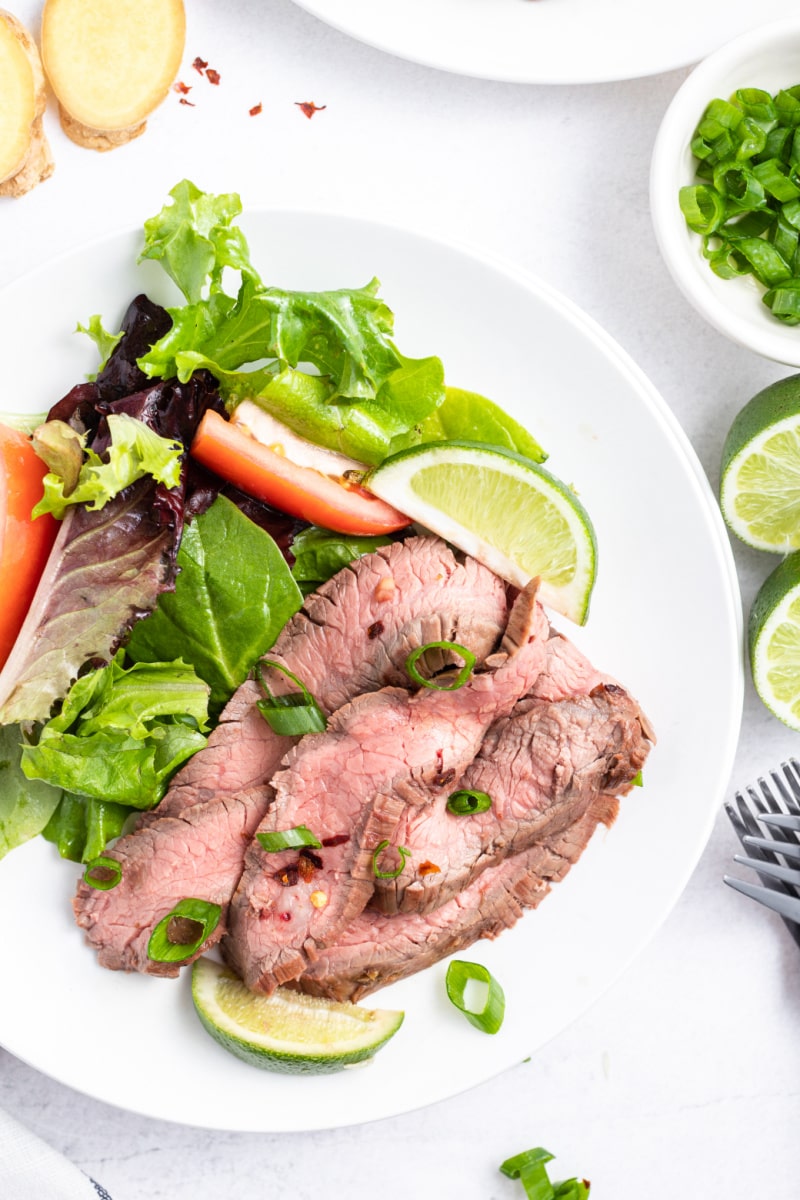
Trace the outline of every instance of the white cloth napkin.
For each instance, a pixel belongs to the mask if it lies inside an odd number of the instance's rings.
[[[0,1109],[0,1197],[4,1200],[111,1200],[107,1192],[61,1154]]]

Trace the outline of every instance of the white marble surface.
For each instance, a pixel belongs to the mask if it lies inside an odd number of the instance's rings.
[[[58,166],[52,179],[21,200],[0,200],[0,280],[6,281],[76,244],[139,222],[184,174],[212,191],[239,190],[247,206],[314,207],[372,216],[474,243],[523,264],[569,296],[604,326],[654,381],[685,429],[715,487],[722,441],[735,412],[757,390],[790,371],[733,346],[694,315],[671,281],[655,247],[648,210],[649,155],[661,116],[687,71],[599,86],[526,87],[467,80],[404,63],[350,41],[283,0],[190,1],[184,78],[194,109],[170,95],[141,139],[106,156],[79,149],[61,136],[52,107],[47,122]],[[115,1200],[208,1200],[231,1196],[342,1197],[377,1188],[389,1200],[421,1193],[474,1200],[510,1200],[522,1190],[498,1174],[496,1165],[510,1154],[539,1143],[556,1152],[558,1172],[589,1176],[597,1200],[672,1200],[678,1197],[792,1195],[796,1188],[796,1130],[800,1109],[800,1040],[797,1035],[800,956],[780,921],[721,885],[737,843],[723,813],[681,901],[644,953],[592,1009],[528,1062],[461,1096],[413,1114],[343,1131],[278,1136],[216,1134],[128,1115],[58,1085],[0,1049],[0,1103],[105,1185]],[[744,782],[800,748],[800,739],[765,713],[749,686],[732,784]],[[746,607],[774,560],[734,547]],[[190,68],[197,54],[221,72],[217,89]],[[16,13],[35,28],[40,4],[11,0]],[[294,104],[306,99],[327,107],[309,122]],[[111,1062],[119,1047],[86,1046],[102,1065]],[[3,986],[20,986],[10,962],[3,963]],[[664,563],[664,587],[681,587]],[[59,990],[44,968],[40,985]]]

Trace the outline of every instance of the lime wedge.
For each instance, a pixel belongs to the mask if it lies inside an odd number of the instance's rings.
[[[724,445],[721,475],[720,504],[724,518],[730,529],[744,542],[754,548],[784,553],[800,547],[800,374],[772,384],[753,397],[734,420]]]
[[[452,441],[419,446],[391,456],[368,474],[363,485],[419,523],[483,563],[501,577],[522,588],[534,575],[541,578],[540,600],[577,623],[585,623],[596,570],[596,542],[591,520],[573,492],[539,465],[511,451],[470,442]]]
[[[352,1003],[328,1001],[280,988],[270,997],[251,992],[233,973],[212,960],[201,958],[194,963],[192,971],[192,996],[199,1018],[212,1037],[228,1050],[251,1065],[278,1072],[294,1074],[330,1073],[370,1058],[397,1032],[405,1014],[397,1011],[364,1009]]]
[[[800,731],[800,552],[795,552],[784,559],[763,584],[752,605],[749,624],[750,657],[755,688],[765,705],[781,720],[793,729]]]

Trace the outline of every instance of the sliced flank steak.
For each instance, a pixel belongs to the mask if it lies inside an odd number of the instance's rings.
[[[425,535],[386,546],[343,569],[307,598],[302,608],[288,624],[267,656],[301,679],[327,716],[360,694],[388,686],[410,686],[404,665],[411,650],[422,644],[445,639],[468,647],[481,664],[498,644],[508,617],[504,584],[471,557],[461,562],[441,539]],[[156,811],[141,822],[148,825],[155,816],[176,814],[215,795],[233,794],[267,781],[296,740],[275,734],[255,706],[264,694],[258,683],[248,679],[231,698],[206,746],[182,768]],[[271,690],[278,695],[294,690],[294,684],[276,669],[264,672]],[[427,662],[432,671],[440,664]]]
[[[181,816],[165,818],[119,839],[104,856],[118,863],[121,871],[118,883],[107,891],[80,882],[73,903],[77,924],[86,931],[87,940],[97,951],[101,966],[174,978],[182,965],[214,945],[224,933],[227,904],[241,874],[244,850],[264,814],[264,796],[255,791],[240,797],[227,796],[194,806]],[[149,957],[148,948],[154,929],[183,899],[201,900],[221,907],[219,924],[196,950],[176,962],[164,963]],[[195,939],[177,933],[172,940],[184,944]]]
[[[106,966],[157,974],[177,975],[178,967],[154,964],[146,952],[151,928],[183,898],[209,899],[223,907],[222,921],[208,946],[221,936],[228,903],[242,873],[246,846],[274,795],[265,783],[298,739],[275,735],[255,705],[263,694],[255,682],[247,681],[232,697],[206,747],[187,763],[156,810],[143,816],[136,831],[119,839],[107,854],[123,866],[122,882],[107,892],[80,883],[74,905],[76,916]],[[481,662],[496,647],[507,621],[505,589],[496,576],[469,558],[460,564],[442,540],[427,536],[385,547],[335,576],[297,615],[279,639],[275,655],[300,677],[302,671],[326,713],[352,688],[354,695],[397,675],[416,637],[438,640],[444,634],[469,646]],[[385,638],[370,634],[375,611],[383,613]],[[438,604],[439,614],[430,619],[428,604]],[[282,676],[276,677],[274,691],[282,690]],[[188,860],[182,870],[177,865],[181,854]],[[326,672],[338,654],[338,666]],[[182,960],[190,963],[200,950]]]
[[[604,794],[594,799],[588,811],[567,829],[484,871],[461,893],[433,912],[389,916],[367,909],[344,930],[335,944],[319,950],[294,986],[306,993],[338,1000],[358,1000],[373,991],[422,970],[449,955],[467,948],[480,938],[493,938],[514,925],[526,909],[536,908],[555,882],[563,878],[585,849],[599,822],[610,825],[616,816],[618,801]]]
[[[487,729],[529,690],[544,664],[548,620],[535,600],[535,582],[515,602],[500,652],[486,661],[487,670],[475,673],[458,691],[420,689],[414,696],[395,687],[361,696],[335,713],[324,733],[307,736],[287,757],[286,766],[273,777],[275,796],[258,833],[274,833],[305,825],[322,845],[309,852],[266,852],[256,838],[247,852],[244,873],[229,910],[229,934],[223,945],[225,956],[253,990],[268,992],[301,974],[320,946],[328,945],[365,906],[373,890],[376,871],[390,871],[396,866],[381,854],[381,845],[390,839],[407,804],[424,806],[451,789],[477,754]]]
[[[463,775],[458,788],[487,797],[491,807],[473,813],[459,814],[448,809],[448,795],[441,795],[423,809],[408,805],[390,843],[395,856],[402,845],[407,855],[397,878],[377,879],[371,905],[384,913],[432,911],[464,889],[484,870],[575,823],[599,794],[622,795],[629,791],[651,748],[642,727],[647,725],[636,702],[617,684],[598,684],[589,695],[553,701],[525,699],[489,730],[478,755]]]

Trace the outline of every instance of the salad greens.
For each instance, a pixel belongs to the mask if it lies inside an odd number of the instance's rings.
[[[217,711],[245,679],[254,662],[270,648],[281,629],[302,604],[302,594],[274,540],[224,496],[219,496],[208,511],[186,527],[177,559],[180,570],[173,593],[163,592],[153,613],[135,625],[127,649],[133,661],[155,663],[177,652],[211,688],[210,708]]]
[[[0,854],[43,831],[64,856],[86,862],[101,855],[107,840],[118,835],[131,812],[157,804],[176,769],[203,745],[220,709],[270,647],[308,593],[351,561],[390,540],[348,536],[313,527],[294,533],[289,562],[246,504],[219,495],[220,481],[209,483],[187,464],[186,451],[207,409],[231,410],[248,397],[303,437],[374,467],[390,454],[418,443],[463,438],[499,445],[541,462],[546,454],[526,430],[485,397],[446,386],[439,357],[407,358],[394,343],[394,317],[373,279],[363,286],[314,293],[267,286],[252,263],[245,235],[235,222],[243,207],[236,194],[210,195],[183,179],[160,212],[145,222],[141,258],[159,262],[186,301],[164,311],[141,295],[131,305],[120,333],[109,332],[98,313],[77,328],[94,340],[100,361],[96,372],[55,405],[34,444],[50,469],[36,514],[49,512],[74,524],[49,570],[47,602],[40,596],[30,650],[5,683],[0,708],[8,724],[0,729]],[[78,593],[86,606],[77,613],[72,598]],[[107,667],[92,667],[114,653]],[[57,623],[63,638],[49,636]]]
[[[21,768],[28,779],[38,779],[73,793],[143,809],[152,808],[163,795],[170,777],[181,763],[206,744],[209,689],[184,662],[136,663],[129,667],[123,665],[124,651],[119,652],[109,665],[79,677],[71,687],[58,713],[43,725],[36,742],[22,748]]]
[[[33,511],[34,517],[49,512],[61,519],[70,504],[86,504],[90,510],[98,510],[132,483],[148,474],[169,488],[176,488],[180,481],[183,445],[160,436],[141,421],[121,413],[108,415],[107,420],[111,441],[105,461],[89,447],[85,449],[86,458],[74,483],[62,473],[50,472],[44,477],[44,495]],[[39,440],[37,449],[42,448]]]

